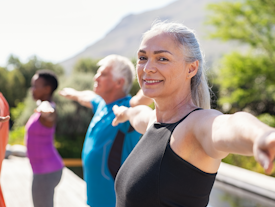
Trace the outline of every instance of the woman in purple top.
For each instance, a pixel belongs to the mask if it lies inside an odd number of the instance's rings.
[[[46,70],[39,70],[33,77],[31,83],[31,89],[32,95],[39,105],[34,114],[29,119],[26,125],[26,131],[25,138],[27,149],[27,154],[33,171],[32,194],[34,207],[53,207],[54,190],[60,181],[62,173],[63,165],[62,159],[55,148],[53,140],[54,140],[55,127],[57,116],[55,105],[52,101],[52,95],[58,85],[57,78],[53,72]]]

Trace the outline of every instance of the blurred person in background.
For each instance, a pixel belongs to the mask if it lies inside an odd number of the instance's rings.
[[[5,156],[6,146],[8,141],[9,129],[9,122],[8,122],[10,118],[9,113],[9,106],[5,98],[1,92],[0,93],[0,172],[1,174],[2,162]],[[2,192],[1,185],[0,186],[0,207],[4,207],[6,206]]]
[[[31,80],[31,92],[34,100],[36,100],[38,106],[35,110],[35,112],[29,119],[25,127],[26,129],[25,140],[27,148],[27,155],[30,161],[33,173],[32,190],[33,207],[53,207],[54,203],[54,190],[60,181],[62,176],[63,162],[61,157],[54,146],[54,137],[57,118],[57,113],[55,108],[55,104],[52,99],[53,94],[58,86],[58,81],[56,76],[52,71],[46,70],[38,70]]]
[[[112,121],[115,116],[112,110],[113,105],[125,106],[129,107],[141,104],[150,104],[153,100],[146,98],[140,90],[135,97],[128,95],[135,77],[135,71],[134,66],[130,60],[124,57],[117,55],[109,55],[97,63],[100,67],[94,77],[94,86],[93,90],[80,91],[70,88],[65,88],[59,92],[60,95],[72,100],[79,102],[80,104],[93,110],[94,114],[86,134],[82,152],[82,156],[84,179],[87,184],[87,204],[92,207],[115,207],[115,199],[114,182],[117,173],[120,167],[135,146],[139,140],[141,135],[133,129],[128,121],[115,127],[112,126]]]

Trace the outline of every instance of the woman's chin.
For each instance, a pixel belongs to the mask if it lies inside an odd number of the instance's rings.
[[[152,98],[152,99],[158,96],[159,95],[155,92],[151,90],[146,89],[142,89],[143,93],[146,97]]]
[[[40,99],[34,96],[32,96],[33,100],[36,101]]]

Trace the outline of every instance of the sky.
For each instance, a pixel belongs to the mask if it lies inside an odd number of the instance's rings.
[[[108,32],[118,24],[122,18],[130,14],[135,14],[154,9],[160,8],[175,1],[176,0],[0,0],[0,66],[5,67],[9,56],[12,54],[17,57],[23,62],[27,62],[29,58],[35,55],[41,60],[56,63],[63,61],[75,55],[105,36]]]

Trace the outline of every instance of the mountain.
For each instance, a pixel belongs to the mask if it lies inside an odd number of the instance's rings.
[[[178,0],[162,8],[138,14],[132,14],[123,18],[120,23],[113,28],[105,37],[88,47],[82,52],[60,63],[64,68],[67,74],[71,72],[75,63],[80,59],[89,57],[95,59],[102,58],[111,54],[117,54],[125,56],[129,58],[135,58],[137,49],[138,49],[141,39],[143,33],[149,29],[155,20],[165,20],[179,22],[194,30],[200,42],[201,47],[205,55],[206,61],[208,66],[219,57],[223,54],[231,50],[234,46],[234,44],[221,42],[217,40],[212,40],[207,37],[208,32],[211,28],[204,23],[207,15],[206,5],[210,3],[216,3],[222,0]]]

